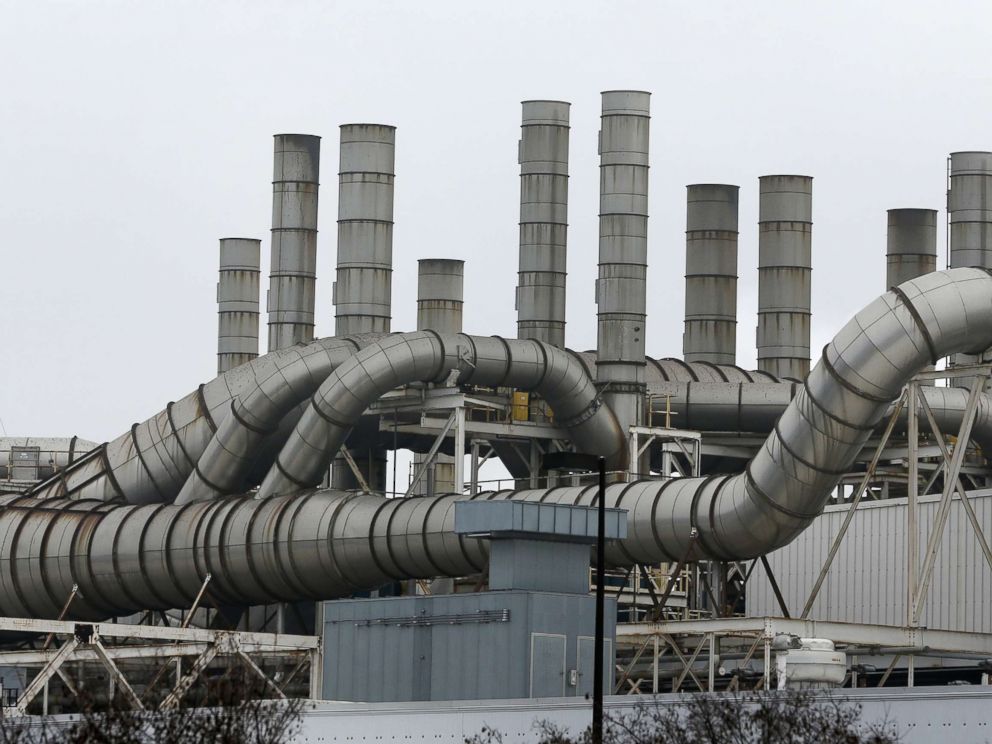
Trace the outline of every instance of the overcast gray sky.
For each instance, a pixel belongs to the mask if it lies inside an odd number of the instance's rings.
[[[115,436],[213,376],[215,367],[217,238],[231,234],[263,238],[263,273],[267,271],[271,202],[272,133],[291,131],[324,136],[318,274],[317,335],[331,334],[338,125],[355,120],[397,125],[394,331],[414,328],[416,260],[425,256],[466,259],[466,332],[515,335],[514,293],[517,251],[519,102],[530,97],[572,101],[568,311],[568,345],[594,348],[598,181],[596,143],[601,89],[635,88],[653,91],[648,350],[654,356],[681,355],[686,183],[725,182],[741,185],[738,359],[753,366],[756,298],[757,177],[772,172],[814,175],[813,349],[819,349],[850,315],[884,288],[885,209],[945,206],[945,157],[953,149],[992,149],[992,4],[989,0],[858,2],[216,2],[0,2],[0,296],[3,360],[0,366],[0,416],[9,435],[80,435],[100,441]]]

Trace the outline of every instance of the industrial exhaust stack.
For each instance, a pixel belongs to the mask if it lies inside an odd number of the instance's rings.
[[[905,282],[936,270],[937,210],[905,208],[888,210],[886,289],[897,286]]]
[[[518,160],[521,170],[518,281],[516,296],[518,338],[533,338],[562,348],[565,343],[565,322],[567,251],[568,157],[569,153],[569,103],[558,101],[523,101],[522,136],[519,142]]]
[[[630,426],[643,424],[646,392],[645,377],[645,343],[650,93],[637,91],[607,91],[602,94],[602,128],[599,135],[600,167],[600,209],[599,276],[596,286],[596,300],[598,308],[597,384],[625,434]]]
[[[739,187],[735,185],[715,184],[687,185],[687,199],[685,285],[685,327],[683,339],[683,353],[685,361],[729,365],[736,364],[738,232]]]
[[[812,177],[795,175],[767,175],[759,178],[759,242],[757,360],[758,369],[777,376],[803,380],[810,371],[811,256],[812,209],[811,205]]]
[[[307,343],[314,339],[314,325],[320,138],[312,135],[283,134],[275,136],[272,231],[271,238],[270,281],[267,300],[268,320],[268,351],[275,351],[300,343]]]
[[[244,238],[222,238],[220,242],[220,255],[219,278],[217,289],[218,315],[218,350],[217,371],[219,375],[258,356],[260,271],[260,240]]]
[[[389,332],[391,320],[391,295],[395,127],[377,124],[347,124],[340,127],[340,151],[337,268],[334,286],[335,332],[337,336],[373,332]]]

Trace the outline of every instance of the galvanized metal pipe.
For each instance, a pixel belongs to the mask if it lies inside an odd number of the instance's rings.
[[[757,360],[758,368],[778,376],[801,380],[808,374],[810,365],[811,274],[812,178],[807,176],[785,175],[771,175],[759,177],[759,242]]]
[[[568,429],[578,450],[606,456],[614,467],[622,463],[626,447],[625,438],[608,406],[600,405],[594,385],[577,359],[567,352],[538,341],[420,332],[392,335],[361,351],[332,373],[322,385],[260,487],[259,497],[298,492],[317,485],[339,446],[370,404],[392,389],[415,382],[519,388],[540,393],[555,412],[558,424]]]
[[[394,180],[395,176],[395,127],[381,124],[347,124],[340,127],[340,149],[337,269],[333,300],[335,305],[335,335],[342,336],[359,333],[389,332],[391,320],[391,294]]]
[[[269,288],[267,298],[268,322],[268,348],[270,352],[286,348],[298,343],[309,343],[314,337],[314,327],[320,140],[319,136],[294,134],[275,135],[272,227]]]
[[[687,201],[685,282],[685,327],[683,339],[683,354],[685,361],[733,365],[736,359],[738,224],[739,186],[720,184],[697,184],[687,186]]]
[[[218,375],[258,357],[260,269],[260,240],[245,238],[222,238],[220,242],[220,263],[217,290],[218,314]]]
[[[928,209],[902,208],[888,210],[886,288],[897,286],[906,281],[936,270],[937,211]]]
[[[650,93],[637,91],[607,91],[602,94],[602,126],[599,137],[600,163],[600,210],[599,275],[596,286],[596,300],[598,308],[597,383],[624,432],[631,426],[643,424],[645,403],[644,361],[645,349]]]
[[[560,347],[565,346],[566,301],[568,168],[569,142],[569,102],[534,100],[522,102],[522,135],[518,148],[521,178],[520,183],[519,266],[516,300],[518,338],[532,338]]]

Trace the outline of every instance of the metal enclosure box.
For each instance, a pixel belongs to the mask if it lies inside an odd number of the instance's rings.
[[[374,702],[583,696],[592,691],[595,598],[589,595],[518,591],[490,592],[414,597],[328,601],[324,605],[324,633],[323,699]],[[609,690],[614,661],[616,602],[607,597],[604,636],[604,685]]]

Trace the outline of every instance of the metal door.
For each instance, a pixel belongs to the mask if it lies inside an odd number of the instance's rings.
[[[531,633],[530,697],[561,697],[565,695],[565,669],[566,635]]]

